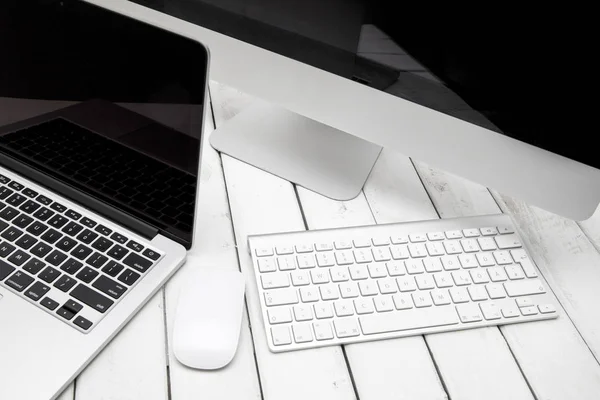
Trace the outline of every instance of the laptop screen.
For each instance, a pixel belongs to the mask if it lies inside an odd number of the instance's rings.
[[[203,46],[189,39],[79,1],[31,0],[5,0],[0,11],[0,49],[2,56],[0,67],[0,164],[9,158],[24,164],[155,227],[163,233],[189,247],[192,237],[206,85],[207,53]]]

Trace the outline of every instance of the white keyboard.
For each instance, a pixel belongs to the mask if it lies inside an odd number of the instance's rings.
[[[557,318],[557,308],[554,298],[544,282],[539,279],[538,272],[514,230],[510,217],[503,215],[485,216],[336,229],[252,236],[248,237],[270,351],[278,352],[488,326]]]

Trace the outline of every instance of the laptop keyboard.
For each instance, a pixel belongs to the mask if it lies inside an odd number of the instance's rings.
[[[186,232],[192,231],[196,181],[195,177],[79,126],[64,119],[59,118],[11,133],[0,138],[0,144],[37,165],[41,165],[96,193],[109,197],[130,208],[133,213],[140,212],[164,224]],[[156,190],[157,182],[161,182],[160,186],[161,190]],[[102,160],[98,159],[98,154],[111,156],[102,156]]]
[[[161,258],[162,254],[154,249],[131,239],[124,232],[117,232],[65,206],[6,176],[0,175],[0,285],[8,289],[73,327],[83,332],[89,332]]]

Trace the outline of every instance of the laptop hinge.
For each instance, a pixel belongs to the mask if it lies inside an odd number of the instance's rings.
[[[5,154],[0,154],[0,165],[4,166],[47,188],[52,190],[89,209],[122,226],[133,231],[151,241],[159,232],[158,229],[128,214],[118,210],[113,207],[82,192],[43,173],[20,162]]]

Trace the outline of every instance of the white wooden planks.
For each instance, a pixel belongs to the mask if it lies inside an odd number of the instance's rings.
[[[208,142],[208,138],[213,129],[212,110],[206,108],[204,139],[198,202],[196,210],[198,218],[195,227],[194,246],[189,253],[187,262],[166,285],[165,294],[167,329],[169,340],[169,353],[171,399],[175,400],[196,399],[260,399],[261,395],[250,329],[246,312],[242,324],[241,337],[235,357],[227,367],[214,371],[202,371],[189,368],[179,363],[172,351],[172,343],[173,328],[178,298],[182,287],[194,269],[209,267],[239,269],[226,190],[220,157]]]
[[[356,397],[341,348],[334,347],[278,354],[271,353],[267,346],[251,260],[247,248],[247,236],[251,234],[300,230],[304,230],[304,225],[293,186],[288,182],[229,157],[222,156],[223,164],[241,267],[247,282],[247,299],[250,323],[253,328],[253,338],[264,399],[352,399]],[[236,113],[243,104],[249,100],[235,91],[222,86],[212,84],[211,89],[217,127]]]
[[[501,330],[529,385],[538,399],[549,398],[557,399],[584,398],[596,398],[600,391],[599,366],[568,316],[565,314],[556,320],[525,324],[505,325]],[[463,216],[501,212],[496,200],[503,206],[503,200],[497,195],[495,200],[486,188],[449,174],[417,164],[418,171],[439,213],[443,216]],[[523,209],[528,209],[534,214],[543,213],[547,219],[558,218],[529,207],[509,207],[505,205],[501,208],[510,212],[526,242],[535,261],[540,265],[539,261],[549,256],[547,249],[539,244],[545,242],[551,246],[562,247],[573,240],[585,241],[581,234],[577,232],[571,221],[565,223],[545,226],[530,215],[526,222],[518,223],[523,217]],[[542,272],[556,292],[562,285],[543,269]],[[564,225],[573,226],[562,240],[554,241],[562,236]],[[572,258],[568,255],[559,256],[555,255],[551,259]],[[518,216],[511,210],[521,210]],[[588,248],[588,255],[595,253]],[[577,289],[575,297],[580,295]]]

